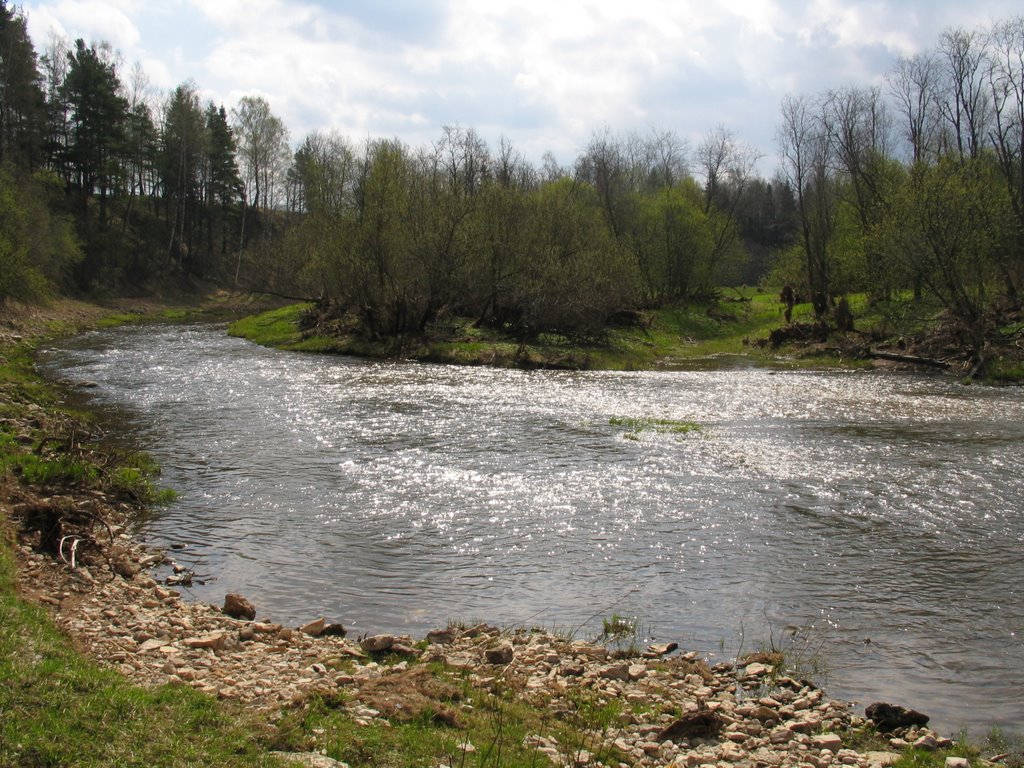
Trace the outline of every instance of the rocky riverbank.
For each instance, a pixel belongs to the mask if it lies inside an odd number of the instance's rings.
[[[142,685],[181,683],[222,699],[237,700],[265,711],[270,722],[317,697],[343,697],[349,717],[364,726],[427,709],[457,729],[462,708],[439,683],[447,673],[464,677],[483,691],[503,690],[536,707],[569,713],[581,694],[603,701],[619,700],[625,705],[615,723],[593,735],[587,749],[568,754],[556,738],[544,733],[532,734],[532,745],[554,765],[593,763],[595,754],[616,755],[611,764],[637,766],[759,765],[810,768],[892,765],[907,746],[948,747],[952,743],[921,727],[898,730],[886,750],[862,752],[850,747],[850,734],[866,722],[810,683],[775,674],[768,658],[711,666],[692,653],[675,653],[671,646],[651,648],[635,656],[612,654],[606,647],[538,630],[505,631],[487,626],[441,628],[420,641],[385,634],[353,640],[339,627],[318,618],[301,627],[285,627],[266,619],[236,618],[224,612],[252,616],[255,611],[233,596],[223,607],[193,602],[151,576],[147,568],[164,561],[165,554],[146,550],[130,538],[124,513],[96,498],[22,498],[10,509],[15,520],[28,518],[33,507],[87,513],[98,522],[91,530],[78,529],[77,538],[92,545],[72,554],[73,542],[66,541],[57,556],[41,550],[41,533],[22,532],[17,546],[20,594],[50,607],[54,620],[86,653]]]

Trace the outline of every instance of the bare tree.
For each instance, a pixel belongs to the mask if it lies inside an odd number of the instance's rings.
[[[896,102],[903,124],[904,137],[910,145],[912,162],[916,163],[937,154],[939,137],[941,132],[941,121],[939,93],[940,69],[939,61],[934,53],[927,52],[908,57],[899,58],[894,68],[887,76],[890,93]]]
[[[884,268],[881,254],[872,235],[888,210],[893,189],[893,165],[889,159],[891,120],[879,87],[847,88],[829,92],[822,103],[821,119],[829,142],[835,171],[844,182],[841,189],[856,213],[863,248],[857,255],[863,257],[863,275],[873,299],[887,298],[894,287],[889,280],[890,272]]]
[[[834,186],[830,177],[831,145],[819,115],[818,106],[804,97],[789,97],[784,98],[781,106],[782,122],[777,137],[782,159],[782,173],[795,192],[809,289],[816,317],[822,318],[828,310],[830,282],[829,242],[834,228],[835,203]]]
[[[554,154],[550,151],[545,151],[542,157],[542,164],[540,174],[541,181],[548,182],[556,181],[568,175],[568,171],[558,161]]]
[[[533,188],[538,183],[537,173],[521,153],[514,146],[509,139],[503,136],[500,140],[497,154],[494,158],[494,176],[496,181],[504,187]]]
[[[995,24],[989,35],[987,77],[992,108],[992,120],[988,136],[997,158],[1001,175],[1006,184],[1016,225],[1016,241],[1011,254],[1004,260],[1001,268],[1008,295],[1015,298],[1019,292],[1018,285],[1024,271],[1024,73],[1024,16]]]
[[[753,175],[757,163],[761,158],[760,151],[736,139],[732,132],[720,125],[703,139],[696,152],[696,163],[702,178],[705,200],[705,213],[714,205],[724,211],[731,213]]]
[[[703,139],[696,152],[696,164],[702,177],[704,196],[704,212],[713,227],[713,243],[710,258],[713,269],[720,269],[739,239],[738,208],[761,156],[758,150],[736,139],[732,133],[723,126],[718,126]]]
[[[612,133],[611,129],[606,125],[599,131],[595,131],[584,153],[577,162],[576,173],[577,180],[591,184],[598,193],[606,221],[613,235],[618,238],[626,232],[629,201],[629,193],[631,189],[630,164],[626,154],[625,142]]]
[[[941,105],[942,113],[952,134],[958,154],[962,157],[977,157],[985,137],[985,132],[990,110],[984,83],[985,61],[984,42],[980,33],[961,29],[951,29],[942,33],[938,50],[944,61],[946,82],[944,89],[946,96]]]
[[[293,174],[297,183],[298,208],[312,214],[320,214],[340,216],[351,205],[356,161],[354,150],[344,138],[334,133],[315,132],[307,136],[295,154],[293,164]]]
[[[247,199],[251,205],[257,208],[268,209],[274,201],[274,186],[290,163],[291,153],[288,147],[288,131],[281,119],[272,113],[269,103],[262,96],[243,96],[232,112],[233,126],[237,136]]]
[[[48,153],[52,169],[62,177],[65,181],[69,180],[70,169],[67,152],[71,142],[70,133],[70,105],[64,93],[64,85],[68,74],[70,49],[68,40],[52,31],[41,60],[47,109],[47,120],[46,141],[49,146]]]
[[[649,150],[650,168],[650,178],[654,187],[671,187],[688,175],[688,161],[689,149],[686,141],[670,130],[658,130],[652,129],[646,144]]]

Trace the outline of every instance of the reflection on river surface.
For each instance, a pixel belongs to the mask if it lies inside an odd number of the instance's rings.
[[[111,410],[164,467],[163,482],[181,492],[180,500],[146,520],[140,533],[154,546],[185,545],[174,557],[211,580],[194,588],[195,597],[220,604],[226,591],[239,591],[275,620],[293,624],[322,614],[359,632],[406,631],[419,636],[453,618],[569,628],[615,613],[640,617],[646,634],[721,658],[771,642],[825,663],[830,693],[865,703],[882,698],[929,712],[939,729],[1018,729],[1024,714],[1024,391],[967,386],[943,379],[866,372],[777,372],[755,368],[686,372],[598,373],[530,372],[380,362],[279,352],[228,337],[213,326],[145,326],[90,333],[42,354],[41,365],[57,377],[98,382],[88,397]],[[697,421],[702,430],[684,434],[632,429],[616,416]]]

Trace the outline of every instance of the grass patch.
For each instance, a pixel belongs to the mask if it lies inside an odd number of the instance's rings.
[[[986,382],[994,384],[1019,384],[1024,383],[1024,361],[1010,360],[1004,358],[1000,358],[992,362],[986,372],[985,377]]]
[[[356,768],[433,768],[438,765],[525,768],[551,764],[536,748],[552,744],[566,764],[574,765],[583,751],[591,754],[591,764],[617,764],[621,756],[601,745],[603,733],[619,722],[625,708],[620,700],[602,698],[589,691],[577,691],[557,710],[526,700],[517,680],[496,678],[486,690],[472,684],[467,675],[434,663],[383,678],[395,687],[390,699],[401,693],[402,707],[388,710],[389,696],[351,701],[347,696],[317,697],[301,710],[288,713],[278,724],[275,748],[290,751],[325,750],[327,755]],[[359,724],[346,707],[370,706],[381,715]],[[415,690],[432,690],[433,700],[415,705]]]
[[[96,325],[100,328],[112,328],[138,321],[140,319],[140,315],[132,313],[118,313],[104,317],[97,321]]]
[[[96,466],[86,461],[67,456],[44,457],[16,450],[15,446],[8,442],[0,445],[0,466],[5,472],[10,471],[24,483],[45,489],[62,488],[69,486],[83,486],[95,483],[99,477],[99,472]]]
[[[666,434],[683,435],[703,429],[699,424],[693,422],[662,418],[634,417],[613,417],[609,419],[609,425],[617,427],[623,427],[627,430],[626,437],[630,439],[638,439],[642,432],[653,432],[659,434]]]
[[[34,346],[23,343],[0,350],[0,407],[0,416],[13,418],[22,417],[29,406],[48,407],[55,402],[55,391],[34,373],[33,358]]]
[[[156,505],[172,503],[178,496],[174,489],[158,488],[155,482],[160,473],[160,467],[146,453],[133,453],[121,457],[121,464],[108,474],[105,480],[105,489],[120,496],[129,498],[143,505]]]
[[[944,768],[946,757],[963,757],[973,761],[978,758],[978,751],[961,745],[949,750],[932,751],[921,749],[910,749],[903,753],[899,759],[893,764],[893,768]]]
[[[597,636],[594,641],[608,647],[614,655],[627,656],[636,656],[640,654],[640,639],[643,629],[642,624],[638,618],[613,613],[609,616],[602,618],[602,624],[601,631]]]
[[[184,688],[141,689],[128,684],[118,675],[83,659],[54,627],[44,611],[19,600],[14,594],[12,557],[7,543],[0,545],[0,713],[0,766],[175,766],[210,765],[269,766],[280,764],[266,757],[257,736],[256,723],[226,709],[212,699]]]
[[[229,325],[229,333],[263,345],[292,350],[341,353],[376,358],[407,358],[430,362],[507,367],[606,370],[642,370],[689,360],[726,355],[744,355],[757,360],[772,359],[767,353],[750,345],[753,340],[764,336],[782,321],[777,297],[748,288],[734,298],[649,312],[648,327],[608,328],[602,340],[586,342],[547,332],[525,344],[488,328],[478,328],[470,318],[452,318],[430,328],[422,338],[368,340],[349,335],[330,336],[306,335],[300,329],[300,317],[312,305],[295,304],[244,318]]]
[[[310,308],[311,304],[301,303],[290,305],[240,319],[230,324],[227,331],[230,335],[247,339],[261,345],[291,349],[303,341],[303,336],[299,328],[299,320],[303,312]]]

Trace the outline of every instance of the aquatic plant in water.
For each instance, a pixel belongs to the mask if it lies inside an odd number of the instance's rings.
[[[613,417],[608,420],[611,426],[627,428],[626,439],[638,439],[640,434],[646,431],[654,432],[660,434],[674,434],[679,435],[702,430],[701,426],[694,422],[664,418],[634,417]]]

